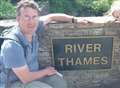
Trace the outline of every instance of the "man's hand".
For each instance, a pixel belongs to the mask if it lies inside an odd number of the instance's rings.
[[[116,21],[120,21],[120,9],[117,9],[112,12],[112,16],[115,17]]]
[[[48,67],[44,69],[44,71],[48,77],[49,76],[52,75],[57,74],[57,69],[56,71],[54,67]]]

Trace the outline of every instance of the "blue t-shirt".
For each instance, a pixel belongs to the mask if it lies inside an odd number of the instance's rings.
[[[5,80],[7,77],[7,80],[12,81],[18,80],[18,76],[17,78],[16,76],[11,69],[12,68],[20,67],[25,65],[29,65],[28,66],[30,70],[31,71],[35,71],[39,70],[38,55],[38,51],[39,45],[38,47],[38,42],[37,38],[36,33],[33,33],[32,40],[32,41],[30,44],[29,42],[26,38],[22,33],[19,27],[20,26],[17,26],[13,28],[11,32],[6,36],[10,38],[14,35],[18,38],[19,41],[18,42],[13,40],[5,40],[1,47],[1,56],[3,57],[2,60],[3,58],[4,69],[8,71],[6,72],[10,72],[9,73],[8,75],[4,75],[4,76],[5,77],[1,78]],[[43,27],[42,23],[38,26],[38,30],[36,31],[42,32],[44,29],[44,25]],[[5,82],[4,80],[3,83]]]

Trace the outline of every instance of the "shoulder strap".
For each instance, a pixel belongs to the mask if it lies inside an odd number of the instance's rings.
[[[23,45],[20,40],[17,36],[18,35],[11,35],[13,36],[1,37],[3,40],[3,41],[6,40],[10,40],[15,41],[20,44],[23,48],[24,52],[24,56],[26,57],[26,46]]]
[[[4,38],[2,37],[0,37],[0,49],[1,51],[1,46],[4,40]]]

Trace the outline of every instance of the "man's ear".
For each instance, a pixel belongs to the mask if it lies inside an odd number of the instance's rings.
[[[19,21],[20,20],[20,16],[16,16],[16,20]]]

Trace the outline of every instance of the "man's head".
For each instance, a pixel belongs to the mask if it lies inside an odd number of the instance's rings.
[[[32,0],[22,0],[18,3],[17,7],[17,11],[16,18],[19,25],[23,33],[27,34],[31,34],[36,31],[38,24],[39,9],[39,7],[37,3]]]
[[[19,16],[21,14],[20,10],[21,8],[25,8],[29,7],[36,10],[37,12],[38,10],[38,14],[40,14],[40,10],[38,5],[35,1],[34,3],[34,0],[22,0],[17,4],[17,8],[16,11],[17,9],[16,13],[17,11],[16,15]]]

